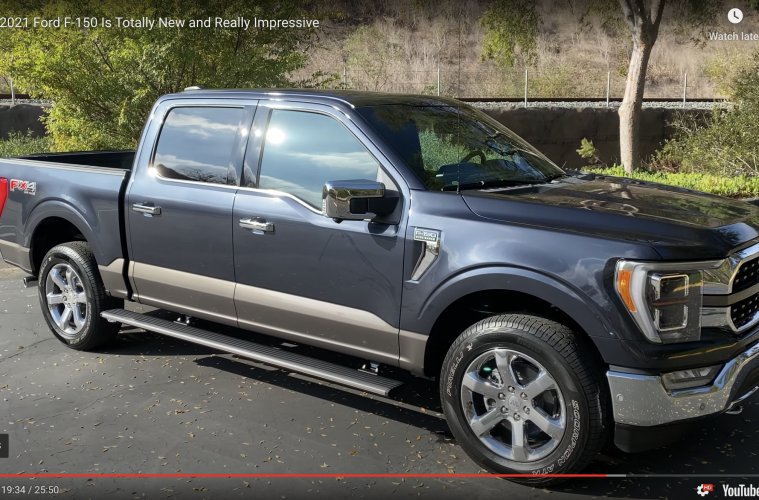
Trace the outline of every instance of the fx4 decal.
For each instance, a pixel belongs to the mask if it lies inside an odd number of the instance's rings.
[[[29,195],[36,195],[36,182],[22,181],[24,180],[11,179],[9,188],[11,192],[17,190]]]

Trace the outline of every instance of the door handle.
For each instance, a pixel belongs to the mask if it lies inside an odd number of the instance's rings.
[[[240,227],[247,229],[257,230],[267,232],[274,232],[274,224],[259,218],[244,218],[239,221]]]
[[[159,207],[138,203],[132,205],[132,209],[137,212],[153,215],[161,215],[161,207]]]

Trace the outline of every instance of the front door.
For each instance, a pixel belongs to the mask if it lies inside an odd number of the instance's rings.
[[[175,104],[161,106],[155,113],[164,117],[156,145],[148,161],[139,163],[150,167],[137,170],[128,194],[127,206],[131,264],[130,270],[136,299],[141,303],[236,326],[233,296],[235,287],[233,257],[232,213],[245,142],[240,131],[248,129],[256,106],[218,103],[200,104],[195,100],[185,105]]]
[[[235,303],[240,326],[386,363],[398,364],[398,340],[404,244],[402,223],[384,224],[366,221],[345,221],[338,223],[322,215],[322,186],[328,181],[359,179],[381,180],[389,191],[398,191],[397,186],[378,161],[379,153],[366,148],[359,139],[361,132],[338,112],[328,106],[298,105],[260,101],[246,156],[242,185],[235,200],[233,233],[236,282]]]

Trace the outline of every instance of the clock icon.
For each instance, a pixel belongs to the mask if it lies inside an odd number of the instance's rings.
[[[743,18],[743,14],[741,10],[737,8],[734,8],[729,11],[728,15],[728,19],[731,23],[736,24],[741,22]]]

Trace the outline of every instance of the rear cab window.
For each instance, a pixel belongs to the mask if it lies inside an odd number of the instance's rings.
[[[236,136],[245,111],[240,107],[178,106],[169,110],[162,127],[156,147],[152,164],[153,172],[158,176],[169,179],[218,184],[228,184],[230,178],[234,180],[234,175],[230,176],[230,163]]]

